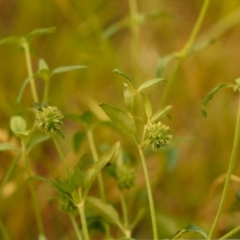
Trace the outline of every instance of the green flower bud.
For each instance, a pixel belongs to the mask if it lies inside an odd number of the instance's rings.
[[[149,124],[145,125],[146,137],[147,137],[146,144],[151,144],[153,149],[156,150],[165,146],[170,143],[169,142],[169,141],[172,137],[173,136],[168,133],[170,132],[169,127],[165,125],[160,122],[156,123],[147,123]]]
[[[63,195],[62,194],[59,198],[58,202],[59,206],[59,209],[66,212],[72,212],[76,210],[77,208],[71,200],[67,197]]]
[[[36,117],[37,125],[37,129],[38,129],[43,132],[44,132],[48,135],[52,135],[58,131],[63,124],[62,122],[63,116],[56,106],[48,106],[47,107],[43,107],[39,110],[37,112],[37,119]]]
[[[135,182],[136,176],[134,169],[129,168],[125,166],[121,166],[117,171],[117,181],[119,188],[123,190],[124,189],[129,189],[133,186]]]

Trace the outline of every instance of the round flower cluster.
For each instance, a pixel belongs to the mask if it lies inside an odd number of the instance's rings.
[[[62,122],[63,116],[56,106],[48,106],[46,107],[44,107],[37,111],[37,116],[36,120],[37,124],[37,129],[38,129],[43,132],[44,132],[48,135],[52,135],[58,131],[63,124]]]
[[[123,190],[124,189],[129,189],[134,185],[136,177],[135,171],[132,169],[125,166],[121,166],[117,171],[117,181],[119,188]]]
[[[156,123],[149,123],[145,126],[146,136],[147,137],[146,144],[151,144],[153,149],[156,150],[165,146],[169,143],[169,141],[172,137],[173,136],[168,133],[170,132],[169,127],[165,125],[160,122]]]

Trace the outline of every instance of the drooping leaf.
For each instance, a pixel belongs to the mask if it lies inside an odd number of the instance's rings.
[[[206,108],[206,107],[208,103],[220,89],[231,87],[235,87],[234,86],[233,84],[223,82],[218,85],[212,90],[208,93],[202,102],[201,112],[203,117],[207,117]]]
[[[100,106],[111,120],[116,127],[121,131],[126,134],[132,136],[138,143],[138,139],[137,130],[135,124],[132,118],[124,111],[118,108],[112,106],[105,103],[101,103]]]
[[[96,214],[98,214],[102,217],[108,222],[116,225],[123,229],[117,210],[110,204],[105,202],[100,199],[93,197],[87,197],[86,200],[86,202]]]
[[[14,146],[10,143],[6,143],[8,142],[4,143],[0,143],[0,151],[1,151],[16,150]]]
[[[198,233],[204,237],[206,240],[208,236],[207,235],[202,229],[194,224],[189,224],[186,228],[179,231],[174,235],[173,239],[177,239],[183,234],[187,232],[191,232]]]
[[[118,69],[114,69],[113,72],[116,73],[125,78],[125,80],[132,89],[134,89],[132,85],[130,77],[128,76],[123,72]]]
[[[26,129],[27,125],[25,120],[20,116],[13,116],[10,120],[10,127],[11,131],[15,134],[18,134],[26,131]]]
[[[106,165],[114,160],[115,160],[116,157],[118,153],[120,145],[118,141],[110,150],[101,157],[98,161],[93,164],[85,171],[83,187],[83,198],[86,197],[89,190],[98,175],[101,171]]]
[[[9,36],[11,37],[7,37],[5,38],[0,40],[0,45],[9,44],[16,44],[20,45],[22,41],[21,37],[13,36]]]
[[[22,98],[23,93],[27,85],[31,80],[31,78],[32,80],[34,76],[30,77],[29,77],[25,79],[20,89],[17,99],[17,103],[19,104]]]
[[[149,87],[153,85],[162,81],[167,81],[163,78],[155,78],[157,79],[152,79],[142,84],[137,90],[137,92],[141,92],[140,91]]]
[[[27,41],[29,42],[36,37],[42,35],[49,34],[54,32],[56,28],[55,27],[52,27],[48,28],[42,28],[34,30],[26,36]]]
[[[27,153],[29,153],[33,147],[40,143],[41,143],[48,140],[50,137],[51,136],[43,135],[38,135],[36,136],[35,136],[29,140],[27,147]]]
[[[128,85],[130,84],[124,83],[123,82],[124,86],[124,98],[125,104],[130,112],[132,112],[134,104],[134,95],[132,90],[130,86]]]
[[[147,118],[149,119],[152,115],[152,108],[151,103],[148,97],[143,93],[141,93],[142,97],[143,97],[145,110]]]
[[[71,71],[81,69],[88,68],[87,66],[81,65],[73,65],[71,66],[64,66],[56,68],[51,72],[51,75],[62,73]]]
[[[73,148],[75,152],[79,152],[78,151],[80,148],[85,138],[86,134],[84,131],[79,131],[75,133],[73,137]]]
[[[173,60],[175,57],[175,55],[174,54],[170,54],[166,56],[165,56],[158,61],[157,68],[157,76],[160,77],[161,77],[163,73],[165,68],[169,62]]]
[[[152,123],[156,122],[160,120],[166,116],[172,108],[172,107],[173,106],[169,105],[167,106],[162,109],[161,109],[154,114],[152,115],[151,119],[150,119]]]

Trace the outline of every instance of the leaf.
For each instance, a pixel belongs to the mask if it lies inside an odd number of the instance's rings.
[[[132,89],[133,89],[133,88],[130,77],[129,77],[123,72],[118,69],[114,69],[113,72],[116,73],[125,78],[126,81]]]
[[[17,134],[25,132],[26,130],[27,125],[25,120],[20,116],[13,116],[10,120],[10,128],[14,134]]]
[[[97,177],[98,175],[105,166],[109,163],[113,161],[116,157],[118,153],[120,144],[118,141],[110,150],[101,157],[98,161],[93,164],[86,170],[84,178],[83,189],[83,197],[84,199],[87,195],[88,191]]]
[[[81,65],[74,65],[70,66],[65,66],[59,67],[55,69],[51,72],[51,75],[62,73],[71,71],[85,68],[89,68],[87,66]]]
[[[30,77],[29,77],[25,79],[20,89],[17,99],[17,103],[19,104],[22,98],[23,93],[27,85],[31,80],[34,76]]]
[[[169,111],[173,108],[171,107],[173,106],[169,105],[167,106],[162,109],[158,111],[154,114],[152,115],[151,119],[150,119],[152,123],[156,122],[163,118],[167,115],[168,115]]]
[[[100,199],[93,197],[87,197],[86,199],[86,203],[91,207],[94,212],[98,214],[106,220],[107,222],[112,223],[120,227],[120,229],[123,229],[123,227],[120,220],[119,215],[116,209],[110,204],[105,202]]]
[[[130,84],[124,83],[123,82],[124,86],[124,98],[125,104],[130,112],[132,112],[134,104],[134,95],[132,90],[130,86],[128,85]]]
[[[56,28],[55,27],[52,27],[48,28],[42,28],[34,30],[26,36],[27,41],[29,42],[36,37],[42,35],[49,34],[54,32]]]
[[[146,114],[148,119],[152,116],[152,108],[151,103],[147,96],[143,93],[141,93],[142,96],[144,100],[144,105]]]
[[[27,149],[27,153],[29,153],[33,147],[42,142],[47,141],[50,137],[51,136],[42,135],[38,135],[30,139],[29,143],[28,141]]]
[[[141,219],[143,218],[146,212],[146,208],[141,208],[137,213],[137,214],[133,222],[130,227],[131,230],[133,230]]]
[[[40,59],[39,62],[39,68],[37,74],[39,77],[45,80],[48,80],[49,78],[50,73],[49,68],[47,64],[44,59]]]
[[[207,235],[203,230],[194,224],[189,224],[186,228],[179,231],[174,235],[174,239],[178,239],[183,233],[189,232],[193,232],[198,233],[204,237],[206,240],[208,236]]]
[[[205,110],[207,103],[208,105],[208,103],[220,89],[230,87],[234,87],[234,85],[232,84],[223,82],[218,85],[212,90],[208,93],[202,102],[202,106],[201,110],[202,116],[206,118],[207,117],[206,108]]]
[[[107,104],[105,103],[103,103],[99,105],[104,111],[111,120],[116,127],[124,133],[131,136],[138,142],[138,138],[137,131],[135,124],[132,118],[124,111],[120,109]]]
[[[9,44],[18,44],[20,45],[22,41],[21,37],[13,36],[11,36],[0,40],[0,45]]]
[[[80,147],[82,144],[85,138],[86,134],[84,131],[78,131],[80,132],[76,132],[73,137],[73,148],[75,152],[79,152],[77,151],[81,148]]]
[[[0,151],[15,150],[16,150],[14,146],[11,145],[13,144],[7,143],[0,143]]]
[[[215,43],[216,43],[216,39],[210,39],[194,44],[190,50],[189,54],[193,54]]]
[[[162,81],[167,81],[163,78],[155,78],[157,79],[153,79],[146,82],[141,85],[137,90],[137,92],[141,92],[140,91],[153,85]]]
[[[169,62],[175,58],[175,56],[173,52],[172,54],[170,54],[166,56],[165,56],[158,61],[157,68],[157,76],[160,77],[161,77],[166,66]]]

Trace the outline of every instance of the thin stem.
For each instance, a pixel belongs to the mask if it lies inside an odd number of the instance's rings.
[[[84,208],[84,202],[81,203],[77,205],[79,212],[81,220],[83,233],[84,237],[84,240],[90,240],[89,234],[87,226],[86,218]]]
[[[0,221],[0,228],[2,235],[2,236],[4,240],[10,240],[10,238],[1,220]]]
[[[226,201],[227,195],[228,192],[231,179],[231,176],[233,171],[237,153],[238,143],[239,145],[240,129],[240,96],[239,99],[238,113],[235,131],[234,141],[229,164],[226,178],[222,195],[221,199],[216,216],[213,224],[209,234],[208,239],[211,239],[214,231],[217,225],[223,209],[225,201]]]
[[[234,234],[240,231],[240,226],[239,226],[235,228],[229,232],[225,235],[220,238],[219,240],[223,240],[228,239]]]
[[[150,211],[152,223],[152,227],[154,240],[157,240],[158,238],[157,225],[155,213],[155,210],[153,198],[151,188],[149,176],[145,159],[142,148],[139,146],[138,148],[142,164],[143,167],[146,184],[148,196]]]
[[[45,82],[44,90],[43,103],[46,103],[48,101],[49,91],[49,79],[45,79],[44,83]]]
[[[81,233],[78,227],[76,220],[73,215],[73,214],[70,213],[69,216],[75,231],[78,238],[78,240],[83,240],[82,235],[81,237]]]
[[[40,212],[40,210],[37,198],[37,194],[36,194],[34,186],[31,180],[28,180],[28,183],[32,197],[33,201],[33,205],[35,213],[37,223],[39,234],[39,235],[44,236],[44,231],[43,224]],[[26,156],[26,148],[25,143],[22,139],[22,154],[25,165],[25,167],[27,174],[27,178],[30,178],[31,176],[31,172],[30,168],[29,163]]]
[[[33,75],[33,72],[32,67],[30,54],[29,47],[28,43],[25,38],[23,38],[23,42],[22,45],[24,49],[25,55],[26,64],[28,73],[28,77],[32,77]],[[38,97],[36,89],[35,83],[33,78],[31,78],[30,82],[31,88],[32,93],[34,102],[39,102],[38,99]]]
[[[6,174],[0,186],[0,198],[1,200],[2,192],[11,175],[17,163],[21,156],[21,154],[19,154],[12,162],[9,168],[8,169]]]
[[[123,221],[125,228],[128,228],[129,224],[128,217],[128,212],[125,198],[123,192],[124,191],[120,191],[120,198],[122,210],[123,216]]]
[[[68,170],[66,162],[60,146],[56,138],[56,136],[52,136],[52,138],[54,142],[56,148],[61,161],[67,174],[69,175],[69,170]]]
[[[189,52],[190,48],[191,48],[194,41],[199,31],[204,18],[209,4],[210,0],[204,0],[204,2],[202,6],[201,10],[195,25],[188,40],[183,48],[179,54],[179,57],[183,59],[186,57]]]

